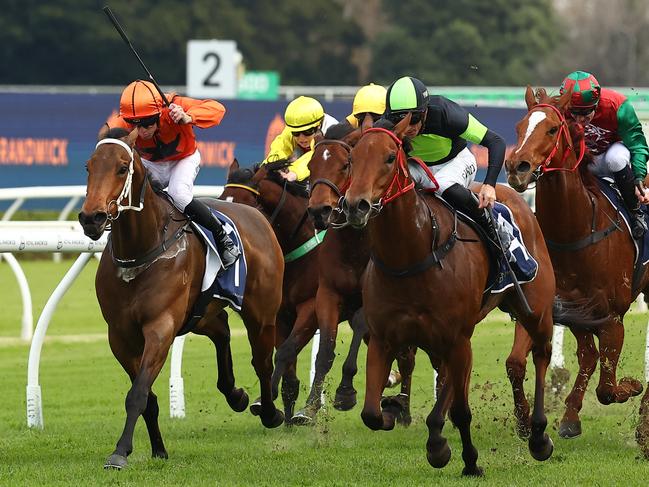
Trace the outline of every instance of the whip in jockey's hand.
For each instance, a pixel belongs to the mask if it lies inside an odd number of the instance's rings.
[[[188,124],[192,122],[192,117],[185,112],[182,106],[172,103],[169,106],[169,114],[173,121],[178,124]]]

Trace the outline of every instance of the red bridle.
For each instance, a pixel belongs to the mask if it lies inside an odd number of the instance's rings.
[[[567,127],[567,122],[564,116],[558,108],[553,105],[547,104],[537,104],[529,111],[542,107],[551,109],[556,113],[560,120],[560,127],[556,142],[553,149],[539,168],[542,173],[559,170],[568,171],[575,171],[579,166],[585,154],[585,138],[581,138],[579,156],[575,165],[573,168],[565,168],[563,166],[571,150],[573,150],[572,143]],[[566,145],[559,167],[550,167],[549,165],[554,157],[559,147],[563,135]]]
[[[397,157],[396,161],[397,165],[392,181],[380,199],[378,203],[382,206],[413,189],[416,184],[410,178],[407,168],[407,163],[405,153],[402,149],[403,142],[391,131],[383,128],[373,127],[364,131],[363,135],[370,132],[381,132],[390,136],[397,146]],[[393,190],[397,190],[394,194],[390,194]],[[400,174],[402,177],[400,181]]]

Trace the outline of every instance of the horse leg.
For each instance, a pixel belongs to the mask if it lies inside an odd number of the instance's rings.
[[[318,412],[322,405],[322,397],[325,377],[333,365],[339,318],[339,311],[341,303],[341,295],[329,288],[323,286],[318,289],[316,296],[315,310],[320,331],[320,342],[315,364],[315,371],[313,383],[305,407],[296,413],[291,422],[297,425],[309,425],[313,423]]]
[[[577,341],[577,356],[579,367],[579,371],[577,375],[572,389],[565,401],[566,409],[560,423],[559,432],[559,436],[563,438],[573,438],[581,435],[581,425],[579,414],[583,404],[583,399],[590,378],[594,372],[597,364],[598,357],[598,353],[592,333],[577,330],[570,328]]]
[[[382,411],[380,401],[394,356],[389,350],[387,344],[372,335],[369,340],[366,365],[366,392],[364,405],[361,415],[363,421],[366,426],[373,430],[391,430],[394,428],[396,416],[390,408]]]
[[[451,451],[446,438],[442,436],[442,432],[445,422],[445,417],[452,400],[452,393],[453,387],[446,362],[438,364],[438,379],[435,385],[437,392],[437,399],[433,408],[427,418],[426,423],[429,433],[426,446],[427,454],[427,460],[432,467],[437,468],[442,468],[446,466],[450,460],[451,456]],[[431,356],[431,363],[435,362]]]
[[[151,443],[152,451],[152,457],[167,459],[168,455],[164,445],[158,423],[159,409],[156,395],[149,389],[146,408],[143,415]]]
[[[623,344],[624,336],[623,315],[617,319],[612,319],[605,326],[600,329],[598,333],[600,344],[600,380],[596,391],[599,402],[606,405],[614,402],[620,403],[626,402],[630,397],[638,395],[642,392],[643,388],[642,384],[638,380],[631,378],[622,378],[618,384],[616,377],[616,370]]]
[[[173,339],[173,334],[160,331],[161,323],[150,323],[142,329],[144,337],[144,349],[140,361],[139,369],[131,371],[134,376],[131,387],[126,396],[125,404],[127,416],[123,432],[117,443],[116,447],[105,463],[104,468],[110,468],[121,469],[127,465],[127,456],[133,451],[133,435],[136,422],[140,415],[149,411],[145,418],[149,418],[147,425],[154,453],[158,453],[166,459],[166,454],[157,423],[157,399],[149,400],[149,394],[153,383],[157,377],[165,361]],[[109,340],[114,354],[126,369],[119,350],[126,350],[129,346],[109,328]],[[171,325],[165,328],[172,331]]]
[[[249,400],[247,393],[243,389],[235,387],[235,379],[233,371],[232,358],[230,344],[230,330],[228,324],[228,314],[223,308],[218,314],[208,312],[193,331],[196,334],[207,336],[213,343],[215,347],[218,372],[217,388],[224,396],[229,406],[236,412],[242,412],[247,408]]]
[[[472,442],[470,428],[472,417],[468,401],[468,391],[472,362],[472,353],[470,341],[467,337],[459,337],[455,347],[450,351],[448,363],[449,379],[453,385],[453,399],[449,413],[452,422],[459,430],[463,447],[462,456],[465,466],[461,475],[470,476],[483,476],[483,469],[477,465],[478,453]]]
[[[274,428],[284,423],[284,414],[275,407],[271,384],[271,377],[273,373],[272,357],[275,340],[274,316],[268,316],[266,320],[256,320],[246,311],[244,318],[252,351],[252,364],[260,382],[260,407],[256,412],[251,404],[251,413],[259,416],[263,425],[267,428]]]
[[[362,307],[353,314],[350,324],[353,334],[348,354],[342,366],[342,376],[340,384],[336,391],[334,402],[334,408],[343,411],[351,410],[356,404],[356,398],[357,392],[353,385],[353,379],[358,370],[357,365],[358,354],[363,338],[368,332],[368,328],[363,313]]]
[[[516,320],[514,342],[510,354],[506,361],[506,369],[512,388],[514,403],[514,412],[517,423],[517,430],[518,436],[522,439],[527,439],[530,434],[530,408],[524,390],[524,383],[526,372],[526,358],[532,347],[532,339],[520,322]]]
[[[396,358],[399,366],[399,370],[401,377],[401,390],[398,395],[385,397],[380,403],[384,409],[389,405],[398,408],[399,412],[397,416],[397,422],[403,426],[409,426],[412,420],[410,412],[410,397],[412,381],[412,373],[414,369],[416,348],[409,347],[397,354]]]
[[[649,383],[641,402],[639,413],[639,423],[636,430],[636,439],[645,458],[649,461]]]

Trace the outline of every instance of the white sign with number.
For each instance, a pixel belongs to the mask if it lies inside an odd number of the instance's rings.
[[[189,40],[187,47],[187,95],[192,97],[221,99],[236,98],[238,85],[237,80],[237,66],[240,61],[240,56],[237,50],[236,41],[230,40]]]

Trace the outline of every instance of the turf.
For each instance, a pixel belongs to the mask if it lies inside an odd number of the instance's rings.
[[[549,432],[556,445],[553,457],[542,464],[530,458],[526,443],[515,437],[510,388],[503,367],[511,346],[513,327],[505,315],[495,312],[477,328],[473,341],[474,361],[470,398],[473,414],[473,435],[486,476],[478,480],[461,478],[462,459],[458,432],[448,422],[444,431],[454,452],[450,464],[440,471],[429,467],[425,455],[426,429],[424,421],[432,406],[433,370],[420,352],[413,381],[413,426],[388,432],[371,432],[360,420],[360,404],[350,412],[340,412],[327,405],[314,427],[265,429],[249,412],[233,413],[215,387],[216,373],[213,347],[206,338],[190,336],[186,342],[183,366],[187,417],[181,420],[168,418],[168,362],[154,386],[161,408],[160,425],[170,458],[165,461],[152,459],[144,422],[139,420],[128,468],[120,472],[101,469],[124,425],[124,398],[130,383],[108,348],[103,321],[94,294],[94,273],[97,263],[93,260],[68,292],[55,313],[42,354],[40,380],[43,396],[44,430],[29,430],[26,425],[25,393],[28,346],[15,340],[20,331],[21,301],[13,276],[7,265],[0,262],[0,388],[4,397],[0,413],[0,485],[428,485],[432,484],[457,485],[648,485],[649,463],[642,458],[634,440],[639,402],[637,397],[622,405],[601,406],[594,396],[596,373],[587,393],[582,415],[583,435],[573,440],[561,440],[556,433],[565,392],[547,397]],[[31,288],[35,318],[72,262],[23,261]],[[617,376],[629,375],[642,379],[647,314],[628,314],[625,345]],[[238,382],[255,398],[259,384],[250,364],[250,350],[241,322],[232,314],[234,371]],[[335,389],[351,335],[348,325],[341,325],[336,361],[330,375],[329,390]],[[306,350],[300,358],[299,373],[302,383],[298,405],[304,405],[310,355]],[[565,355],[573,380],[575,371],[574,339],[566,332]],[[356,384],[362,402],[365,351],[362,347]]]

